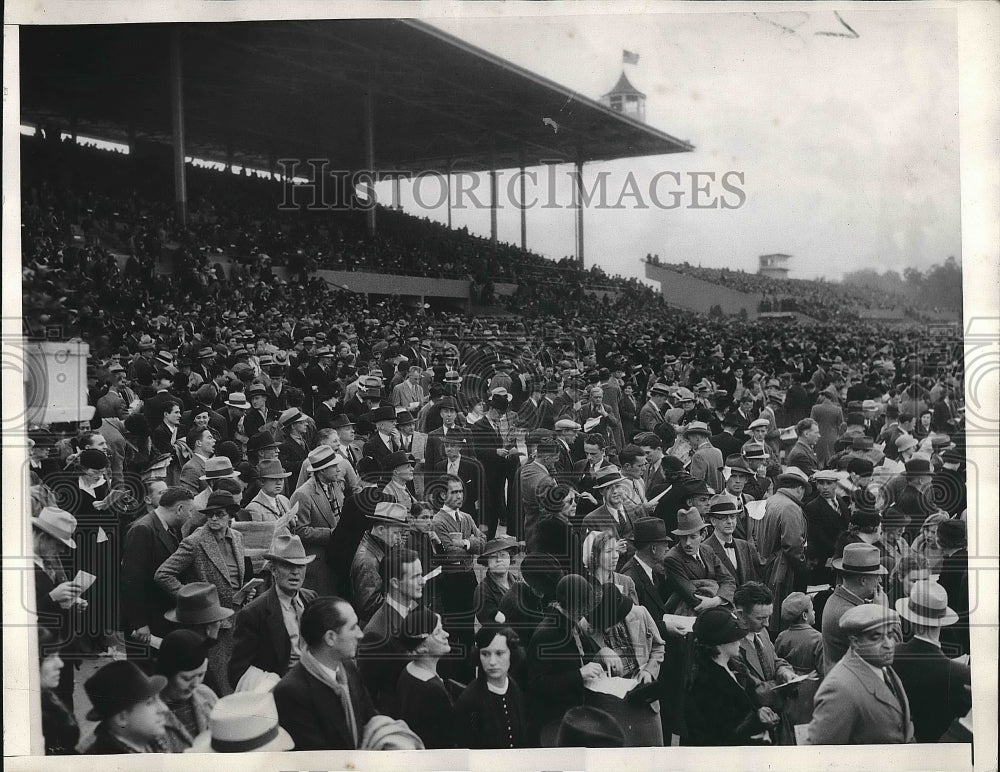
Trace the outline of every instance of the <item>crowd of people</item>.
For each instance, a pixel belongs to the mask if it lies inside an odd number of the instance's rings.
[[[281,283],[260,263],[248,277],[162,282],[149,259],[168,239],[153,222],[129,232],[131,259],[122,270],[102,240],[77,233],[74,201],[94,201],[74,187],[58,190],[28,173],[34,191],[24,196],[25,310],[30,335],[56,323],[90,344],[87,390],[89,421],[28,427],[43,730],[48,754],[288,750],[879,743],[968,740],[971,727],[965,420],[961,353],[929,345],[922,330],[834,322],[814,327],[715,319],[670,309],[637,284],[599,302],[559,301],[544,289],[526,290],[519,314],[491,321],[367,300],[303,276]]]

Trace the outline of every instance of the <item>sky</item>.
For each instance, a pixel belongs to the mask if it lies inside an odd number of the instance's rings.
[[[961,259],[957,42],[954,11],[901,5],[895,10],[864,10],[853,6],[839,13],[856,38],[830,9],[773,13],[668,13],[648,15],[436,20],[431,22],[449,33],[595,99],[612,88],[624,68],[633,85],[646,94],[646,123],[695,146],[694,152],[585,165],[585,180],[607,171],[608,197],[616,200],[631,174],[648,205],[648,181],[660,171],[680,172],[682,187],[661,178],[660,201],[670,201],[668,189],[685,190],[679,209],[639,208],[633,196],[621,209],[585,211],[585,260],[615,274],[642,276],[641,258],[652,252],[665,261],[756,271],[758,255],[775,252],[793,255],[791,277],[839,280],[846,270],[926,268],[951,256]],[[553,259],[575,253],[573,211],[528,210],[528,248]],[[691,209],[691,171],[716,174],[709,196],[738,202],[717,183],[728,171],[744,175],[728,179],[746,195],[739,208]],[[453,211],[453,225],[489,235],[489,211]],[[500,240],[519,241],[519,212],[510,204],[498,213]],[[403,184],[401,200],[406,210],[445,221],[447,208],[428,209],[417,206]],[[557,194],[568,200],[570,166],[563,166]],[[640,54],[639,64],[622,66],[622,49]]]

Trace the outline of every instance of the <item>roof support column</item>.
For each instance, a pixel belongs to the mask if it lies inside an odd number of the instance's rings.
[[[519,202],[520,216],[520,241],[522,251],[526,251],[526,195],[525,164],[525,155],[523,151],[521,152],[520,175],[520,198]]]
[[[371,176],[371,180],[367,184],[366,194],[369,205],[366,214],[367,233],[369,237],[374,237],[376,230],[376,211],[374,203],[375,193],[374,183],[375,167],[374,136],[374,101],[371,83],[369,83],[369,87],[365,94],[364,107],[364,120],[365,156],[367,171]]]
[[[186,157],[185,142],[183,100],[183,75],[182,48],[179,28],[175,27],[171,29],[170,49],[171,91],[175,201],[176,211],[182,225],[187,226],[187,199],[185,157]]]
[[[453,164],[453,159],[448,160],[447,174],[445,178],[445,182],[447,199],[447,225],[450,230],[452,227],[452,215],[451,192],[451,184]]]
[[[583,160],[576,160],[575,165],[574,183],[575,187],[576,227],[576,248],[578,263],[581,270],[584,268],[584,243],[583,180],[582,174],[583,170]]]
[[[392,208],[397,211],[402,209],[400,201],[400,176],[393,176],[392,181]]]
[[[491,136],[490,147],[490,219],[491,247],[494,258],[496,256],[497,248],[497,179],[495,149],[495,138]]]

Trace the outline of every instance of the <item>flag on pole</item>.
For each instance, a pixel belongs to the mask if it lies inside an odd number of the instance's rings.
[[[623,50],[622,57],[623,64],[637,65],[639,61],[639,54],[627,50]]]

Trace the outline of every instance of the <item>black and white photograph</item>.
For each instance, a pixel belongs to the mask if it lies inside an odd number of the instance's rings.
[[[3,444],[5,761],[20,769],[196,769],[211,759],[172,754],[236,753],[263,769],[521,769],[724,768],[725,763],[784,769],[996,769],[999,331],[997,5],[971,4],[642,4],[486,2],[282,5],[188,2],[165,6],[93,2],[11,5],[4,26]]]

